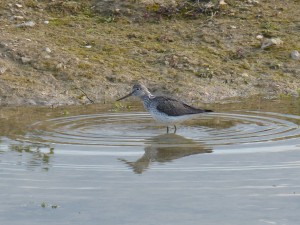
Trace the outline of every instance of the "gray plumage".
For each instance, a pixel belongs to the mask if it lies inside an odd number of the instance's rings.
[[[130,96],[134,96],[138,97],[142,101],[145,108],[152,116],[154,119],[167,125],[167,131],[169,130],[168,125],[174,125],[176,133],[176,128],[175,124],[191,118],[196,114],[208,112],[212,112],[211,110],[203,109],[199,109],[189,105],[181,101],[171,98],[163,96],[156,96],[152,95],[149,91],[143,84],[137,84],[132,87],[132,92],[125,96],[117,100],[118,101],[126,98]]]
[[[157,109],[158,110],[168,115],[169,116],[180,116],[185,115],[202,113],[207,112],[212,112],[211,110],[201,109],[195,108],[186,104],[186,103],[167,97],[162,96],[158,96],[154,98],[154,102],[156,100],[158,103],[156,107]]]

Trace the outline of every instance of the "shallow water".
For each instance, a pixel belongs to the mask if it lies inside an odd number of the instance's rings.
[[[176,134],[166,134],[166,128],[156,123],[135,103],[126,103],[133,108],[108,105],[103,106],[97,105],[56,108],[2,108],[0,115],[0,169],[1,189],[0,224],[12,225],[21,224],[145,224],[203,224],[207,225],[214,224],[252,224],[299,224],[300,216],[300,138],[300,100],[271,100],[257,100],[210,106],[216,113],[207,114],[179,126]]]

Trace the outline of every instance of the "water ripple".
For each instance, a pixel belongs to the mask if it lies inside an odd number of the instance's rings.
[[[141,112],[134,112],[132,113],[110,113],[83,115],[57,118],[38,122],[32,125],[29,132],[23,137],[19,137],[20,140],[35,143],[39,143],[67,145],[110,146],[143,146],[149,142],[154,142],[151,138],[166,132],[165,127],[157,125],[147,113]],[[220,148],[238,146],[249,146],[255,144],[276,145],[283,141],[285,144],[289,141],[294,141],[300,137],[300,131],[299,126],[300,116],[266,112],[256,112],[247,112],[221,113],[214,113],[203,115],[189,123],[180,125],[177,134],[192,140],[192,141],[216,148]]]

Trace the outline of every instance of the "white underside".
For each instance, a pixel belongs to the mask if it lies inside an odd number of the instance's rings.
[[[193,114],[180,116],[167,116],[166,114],[158,112],[159,111],[150,110],[149,112],[154,119],[159,122],[168,125],[172,125],[180,123],[184,121],[192,119],[200,115],[197,114]]]

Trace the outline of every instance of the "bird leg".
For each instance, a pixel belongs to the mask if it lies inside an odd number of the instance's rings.
[[[176,125],[174,125],[174,135],[176,133],[177,129]],[[169,133],[169,127],[167,125],[167,133]]]

